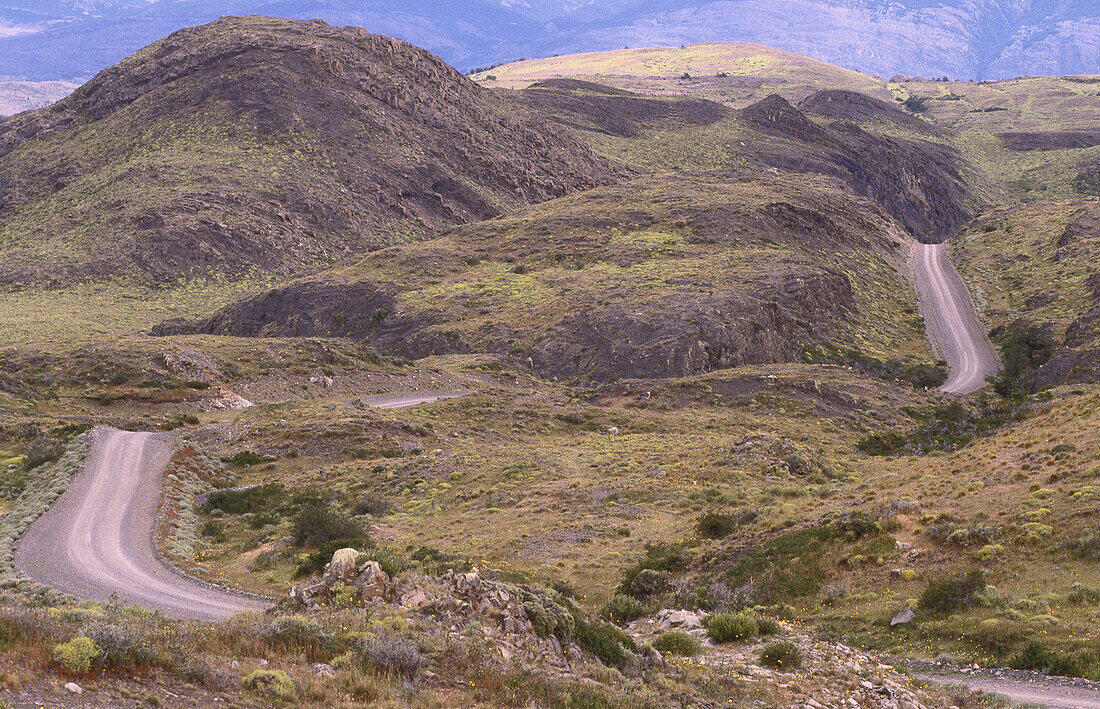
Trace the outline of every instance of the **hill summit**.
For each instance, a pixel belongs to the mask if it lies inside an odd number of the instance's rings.
[[[161,282],[194,275],[251,272],[280,276],[347,258],[372,248],[426,236],[443,226],[489,218],[506,210],[612,181],[612,169],[582,144],[549,128],[529,111],[473,83],[434,56],[407,43],[354,28],[333,28],[323,22],[233,17],[175,33],[108,69],[55,106],[17,116],[0,125],[0,233],[7,247],[0,282],[47,285],[125,275]]]

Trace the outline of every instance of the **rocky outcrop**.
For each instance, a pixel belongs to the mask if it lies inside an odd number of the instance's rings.
[[[754,129],[781,140],[747,144],[746,148],[759,162],[785,170],[830,175],[842,179],[856,191],[872,200],[902,224],[919,240],[934,243],[944,240],[970,217],[974,204],[961,174],[962,160],[954,150],[936,142],[896,138],[871,132],[851,121],[866,121],[883,117],[909,128],[912,122],[923,123],[869,97],[854,99],[846,92],[820,92],[801,104],[804,108],[845,117],[826,126],[817,124],[780,96],[773,95],[740,111],[741,120]],[[925,133],[938,132],[929,126]]]

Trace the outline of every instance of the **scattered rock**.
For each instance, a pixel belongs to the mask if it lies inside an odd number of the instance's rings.
[[[83,689],[77,684],[73,682],[70,682],[64,685],[64,687],[69,693],[78,695],[83,693]]]
[[[891,620],[891,627],[902,624],[906,624],[914,620],[916,616],[912,609],[905,609],[894,616]]]

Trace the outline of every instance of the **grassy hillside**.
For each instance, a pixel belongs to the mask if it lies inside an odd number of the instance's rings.
[[[757,101],[772,93],[780,93],[794,102],[825,87],[861,91],[880,98],[890,98],[883,81],[868,75],[762,45],[731,42],[709,42],[680,47],[660,47],[616,50],[519,61],[474,74],[470,77],[486,86],[519,89],[540,81],[556,78],[582,79],[657,96],[693,95],[740,107]]]

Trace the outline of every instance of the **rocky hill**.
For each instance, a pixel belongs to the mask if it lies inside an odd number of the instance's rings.
[[[285,276],[313,266],[333,263],[382,245],[423,237],[445,226],[492,217],[513,208],[612,181],[612,169],[581,144],[519,106],[476,85],[432,55],[401,41],[322,23],[236,17],[176,33],[106,70],[55,106],[13,117],[0,125],[0,233],[4,244],[0,283],[46,285],[116,277],[166,283],[201,275],[247,272]]]
[[[154,330],[158,334],[189,332],[251,336],[343,336],[370,342],[384,352],[409,358],[455,353],[489,352],[511,357],[538,372],[564,378],[670,377],[754,363],[802,361],[809,351],[845,352],[855,358],[876,354],[859,348],[878,347],[881,358],[899,358],[898,370],[919,360],[924,344],[920,321],[906,307],[906,290],[895,269],[907,254],[908,235],[872,203],[844,190],[835,180],[805,176],[705,176],[651,176],[547,203],[507,217],[453,230],[443,238],[379,251],[356,266],[308,277],[231,305],[204,321],[168,323]]]

